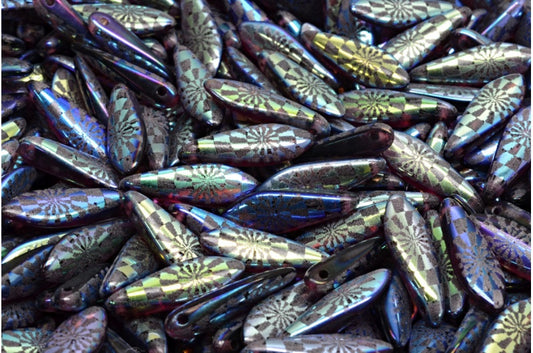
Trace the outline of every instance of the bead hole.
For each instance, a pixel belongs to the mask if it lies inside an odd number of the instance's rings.
[[[49,6],[53,6],[55,4],[55,0],[45,0],[45,3]]]
[[[374,131],[370,133],[370,136],[371,140],[377,141],[378,139],[379,141],[379,133],[375,131]]]
[[[158,87],[156,91],[156,93],[157,95],[162,97],[166,95],[167,91],[164,87]]]
[[[177,320],[178,324],[182,325],[186,325],[187,324],[189,320],[188,315],[184,313],[180,313],[179,315],[178,313]]]
[[[101,24],[105,26],[109,25],[109,21],[105,18],[102,18],[100,21]]]
[[[318,274],[321,279],[327,279],[329,275],[329,272],[326,270],[320,270]]]

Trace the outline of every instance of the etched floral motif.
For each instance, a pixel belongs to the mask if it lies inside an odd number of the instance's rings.
[[[215,287],[213,282],[211,278],[209,278],[209,274],[211,271],[204,261],[195,261],[187,263],[188,264],[184,266],[180,266],[180,270],[176,273],[177,281],[186,285],[189,289],[187,290],[190,295],[199,295],[207,293]]]

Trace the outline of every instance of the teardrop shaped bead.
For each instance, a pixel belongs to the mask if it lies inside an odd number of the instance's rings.
[[[530,225],[527,223],[519,223],[519,219],[515,219],[502,216],[499,215],[506,211],[503,211],[497,214],[480,214],[476,215],[477,219],[485,223],[492,228],[497,229],[507,234],[524,242],[529,245],[531,244],[531,232],[529,231]],[[497,210],[501,208],[503,209],[505,204],[500,203],[495,206]],[[508,208],[507,212],[517,212],[520,210],[517,208],[512,210],[507,207],[504,208]],[[531,215],[527,211],[523,211],[523,217],[527,217]]]
[[[371,267],[372,259],[378,257],[384,247],[383,240],[379,237],[374,237],[362,241],[348,247],[315,264],[308,268],[304,276],[304,280],[309,290],[315,294],[323,295],[347,281],[368,271]]]
[[[282,93],[286,96],[309,108],[331,117],[344,117],[345,110],[335,91],[321,79],[281,53],[265,50],[258,55],[258,60],[264,72],[272,81],[277,83]]]
[[[68,181],[78,186],[85,187],[96,187],[117,188],[119,178],[115,170],[109,164],[101,162],[102,160],[69,146],[50,139],[34,136],[29,136],[22,139],[18,151],[24,162],[46,173]]]
[[[103,124],[107,126],[109,115],[107,110],[107,106],[109,99],[107,94],[93,71],[82,57],[76,54],[75,60],[76,72],[75,72],[82,96],[89,111]]]
[[[346,334],[308,334],[296,337],[284,338],[270,338],[266,340],[261,340],[250,343],[240,352],[245,353],[297,353],[311,353],[323,353],[341,351],[344,353],[368,353],[373,352],[378,353],[393,352],[394,350],[390,344],[384,341],[367,337],[356,337]]]
[[[394,138],[394,131],[389,125],[379,123],[368,124],[318,140],[312,147],[299,158],[299,161],[316,160],[326,160],[346,158],[379,156],[379,154],[390,147]]]
[[[165,12],[150,6],[142,5],[119,4],[111,3],[87,3],[83,4],[72,4],[73,9],[78,12],[83,19],[87,22],[91,14],[95,12],[104,13],[110,15],[120,22],[123,26],[138,35],[144,36],[155,33],[163,32],[175,26],[177,21],[170,15]]]
[[[346,37],[319,31],[318,29],[309,24],[303,24],[302,29],[301,37],[305,45],[312,48],[322,56],[335,65],[348,76],[359,83],[367,87],[376,88],[396,89],[405,87],[410,82],[409,75],[396,59],[390,54],[380,48],[357,42]]]
[[[99,12],[93,12],[88,19],[88,28],[93,37],[100,47],[108,52],[128,61],[168,80],[172,79],[170,71],[162,60],[159,59],[144,43],[140,38],[125,27],[117,20],[112,15]]]
[[[87,226],[74,230],[63,238],[55,245],[43,267],[43,274],[47,281],[53,283],[61,283],[82,272],[93,263],[103,263],[113,258],[134,231],[133,227],[129,221],[117,218],[104,222]]]
[[[107,131],[107,149],[110,161],[114,168],[122,174],[129,174],[139,168],[144,157],[144,153],[146,142],[146,133],[144,124],[141,117],[142,111],[140,106],[132,91],[126,86],[122,84],[118,84],[113,89],[110,95],[110,100],[108,105],[109,117]]]
[[[328,255],[320,251],[305,246],[295,241],[270,233],[245,227],[234,226],[232,227],[223,227],[207,232],[203,233],[199,236],[200,242],[204,248],[215,254],[239,260],[247,264],[247,269],[260,270],[285,266],[290,266],[296,268],[307,268],[326,259]]]
[[[328,161],[298,164],[284,169],[273,175],[259,186],[257,191],[274,190],[307,189],[322,190],[347,190],[351,188],[355,185],[361,183],[375,175],[386,167],[385,160],[378,158],[363,158],[359,159],[350,159],[327,162]]]
[[[454,270],[462,285],[483,309],[492,312],[497,312],[504,308],[506,292],[504,282],[504,274],[497,260],[491,252],[487,242],[479,232],[478,228],[461,207],[456,205],[449,199],[444,199],[441,209],[441,218],[450,256]]]
[[[404,69],[408,70],[416,66],[428,56],[429,56],[434,49],[446,40],[454,29],[464,24],[470,16],[472,11],[467,7],[462,7],[432,17],[404,31],[389,40],[381,47],[397,59]]]
[[[488,221],[485,221],[486,217],[480,215],[476,217],[475,222],[479,228],[481,234],[487,242],[490,250],[499,261],[501,266],[522,278],[530,281],[531,271],[531,245],[524,241],[507,233],[504,229],[500,229]]]
[[[138,191],[148,196],[162,199],[166,202],[184,202],[196,205],[200,207],[211,207],[223,205],[227,205],[248,194],[254,190],[258,183],[256,179],[241,170],[221,164],[207,164],[187,165],[138,174],[129,176],[121,180],[120,185],[121,189]]]
[[[227,64],[233,76],[240,81],[252,84],[277,94],[277,90],[269,80],[254,63],[247,58],[242,52],[235,48],[230,47],[226,47],[223,57],[223,61]]]
[[[525,352],[530,351],[531,341],[530,333],[531,329],[531,299],[529,298],[520,301],[509,306],[502,311],[486,332],[484,341],[480,346],[480,352],[485,353],[500,351]]]
[[[357,277],[336,288],[317,302],[308,308],[298,319],[284,330],[291,337],[313,333],[324,333],[334,329],[347,320],[355,313],[375,302],[380,295],[385,289],[389,283],[391,275],[389,269],[379,269]]]
[[[403,284],[401,277],[397,274],[393,274],[388,288],[384,294],[378,306],[378,311],[385,333],[393,345],[398,348],[405,347],[408,343],[411,335],[412,325],[413,307],[407,290]]]
[[[302,129],[306,129],[319,136],[328,136],[330,132],[329,124],[323,116],[297,102],[293,101],[282,96],[268,91],[254,85],[238,81],[219,79],[210,79],[204,82],[205,88],[216,101],[224,105],[230,109],[246,115],[247,119],[260,123],[274,123],[287,124]]]
[[[484,208],[481,198],[475,189],[444,159],[423,142],[404,133],[396,131],[394,133],[394,140],[390,148],[381,154],[387,161],[390,167],[401,176],[415,182],[415,184],[443,196],[449,196],[457,194],[464,198],[469,205],[475,210],[480,211]]]
[[[419,0],[387,0],[376,2],[369,0],[357,0],[352,2],[351,6],[351,10],[354,15],[363,19],[385,27],[402,28],[408,27],[426,19],[445,13],[454,9],[454,5],[448,2],[443,1]]]
[[[299,281],[285,288],[278,292],[271,295],[253,307],[247,315],[243,325],[243,335],[245,345],[255,341],[284,336],[283,331],[293,322],[315,301],[304,281]]]
[[[399,266],[400,273],[413,296],[413,300],[421,310],[426,324],[435,327],[439,326],[444,316],[444,288],[436,252],[430,234],[420,213],[410,204],[408,200],[398,195],[394,195],[389,199],[383,221],[385,238],[396,262]]]
[[[254,125],[248,127],[221,132],[197,140],[193,143],[183,146],[179,159],[189,164],[200,162],[209,163],[222,163],[237,167],[248,166],[260,166],[276,164],[296,158],[312,145],[314,138],[311,132],[287,125],[270,123]]]
[[[214,77],[220,63],[222,55],[222,40],[218,32],[217,25],[207,4],[202,0],[184,0],[180,2],[180,9],[182,14],[181,21],[181,42],[184,46],[188,47],[206,68],[210,77]]]
[[[278,52],[286,56],[307,70],[311,72],[320,78],[334,89],[338,87],[339,83],[333,74],[328,71],[307,49],[289,34],[279,27],[273,24],[264,22],[245,22],[238,26],[240,37],[242,41],[243,48],[251,57],[255,57],[263,50],[270,50]]]
[[[223,111],[215,102],[204,87],[204,81],[211,78],[212,76],[204,65],[195,55],[190,49],[179,44],[175,49],[173,58],[176,69],[177,87],[181,97],[182,104],[185,110],[196,119],[210,126],[217,126],[221,124],[223,119]]]
[[[60,142],[71,145],[73,147],[100,159],[107,159],[105,148],[107,139],[105,127],[94,118],[65,99],[56,96],[48,86],[41,82],[33,82],[28,85],[28,89],[31,97],[38,110],[46,119],[49,126]]]
[[[499,78],[488,83],[481,89],[479,93],[468,106],[458,121],[445,146],[444,154],[448,159],[461,157],[464,153],[466,148],[471,148],[481,144],[484,140],[492,135],[504,125],[508,120],[519,108],[524,97],[525,91],[523,76],[519,74],[511,74]]]
[[[160,268],[160,264],[157,258],[150,250],[148,246],[143,240],[141,235],[136,234],[131,237],[124,245],[116,257],[109,270],[104,278],[100,287],[99,292],[101,297],[107,297],[118,290],[142,278],[155,272]]]
[[[150,247],[162,262],[170,264],[194,258],[202,255],[201,249],[197,237],[193,233],[161,207],[144,195],[136,191],[127,191],[125,194],[127,208],[133,217],[137,230],[144,235]]]
[[[382,192],[379,194],[373,195],[368,195],[360,200],[353,213],[340,219],[329,222],[304,232],[295,239],[310,247],[332,253],[344,248],[352,244],[357,243],[376,234],[383,225],[382,219],[385,212],[388,200],[393,193]],[[396,193],[407,198],[415,206],[422,209],[432,207],[437,207],[439,203],[439,199],[435,196],[431,194],[416,192],[408,192],[400,191]]]
[[[515,0],[508,3],[501,13],[499,13],[496,19],[487,25],[488,26],[480,33],[495,42],[505,42],[512,41],[514,37],[514,33],[524,12],[524,8],[525,0]]]
[[[351,194],[327,193],[323,191],[319,193],[287,191],[263,191],[248,196],[232,206],[222,216],[238,223],[244,226],[277,234],[285,233],[337,218],[352,212],[358,201],[358,196]]]
[[[59,325],[52,334],[43,351],[47,353],[72,353],[82,351],[88,353],[97,352],[104,342],[107,325],[107,315],[103,308],[97,306],[93,306],[71,316]]]
[[[349,91],[339,95],[346,109],[346,113],[343,118],[353,123],[364,124],[375,122],[380,122],[385,123],[395,128],[402,128],[407,127],[415,123],[427,121],[430,122],[437,120],[447,122],[452,121],[457,115],[457,108],[453,105],[445,101],[420,95],[389,90],[377,89],[359,90]]]
[[[132,316],[145,315],[174,309],[194,298],[211,292],[234,280],[244,271],[245,267],[243,263],[237,260],[216,256],[208,256],[187,260],[165,267],[142,278],[116,291],[107,298],[105,306],[109,311],[122,316]]]
[[[169,210],[179,221],[183,223],[196,234],[199,235],[204,232],[208,232],[223,227],[227,227],[238,226],[238,224],[216,214],[209,212],[197,207],[182,203],[177,203],[169,206]]]
[[[488,45],[483,45],[455,53],[445,57],[434,60],[416,67],[410,71],[410,77],[413,82],[457,84],[482,85],[494,80],[499,77],[515,73],[525,73],[530,64],[531,58],[529,48],[510,43],[493,43]]]
[[[498,225],[498,227],[505,227],[508,232],[510,233],[508,226],[512,229],[518,229],[522,228],[526,234],[530,231],[527,230],[531,227],[531,213],[519,207],[508,201],[501,200],[488,207],[484,210],[486,214],[497,216],[497,218],[501,224],[505,224],[505,226]],[[524,240],[524,238],[517,235],[514,235],[519,237],[520,239]],[[530,239],[528,243],[531,243]]]
[[[117,212],[123,195],[116,190],[96,188],[90,188],[84,189],[72,188],[70,189],[50,189],[30,191],[14,198],[2,207],[2,216],[19,224],[42,228],[65,228],[84,225],[102,219],[110,218]]]
[[[44,279],[41,275],[41,269],[52,249],[52,244],[42,249],[39,249],[37,252],[14,268],[8,271],[3,269],[2,282],[2,301],[6,301],[28,297],[38,293],[45,284]]]
[[[531,109],[528,107],[520,110],[510,119],[505,128],[494,158],[489,170],[489,175],[487,179],[483,195],[486,200],[491,200],[502,195],[505,189],[521,176],[527,170],[531,163]]]
[[[12,80],[22,78],[30,75],[33,70],[33,64],[25,60],[20,59],[11,57],[5,57],[1,64],[1,70],[2,76],[4,80]]]
[[[259,273],[229,284],[189,301],[171,312],[165,319],[165,330],[169,337],[183,341],[189,341],[202,334],[211,332],[238,315],[248,312],[256,303],[290,283],[295,277],[295,268],[285,267]]]

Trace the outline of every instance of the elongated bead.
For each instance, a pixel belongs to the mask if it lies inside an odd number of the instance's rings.
[[[443,229],[446,235],[446,240],[454,270],[462,285],[483,309],[493,312],[499,312],[504,306],[506,293],[504,283],[504,275],[497,260],[491,253],[487,242],[479,232],[478,228],[461,207],[456,205],[449,199],[444,199],[441,209],[441,214]]]
[[[438,260],[438,268],[440,271],[444,290],[446,314],[453,319],[460,317],[466,307],[467,297],[466,293],[462,288],[458,279],[454,272],[442,228],[439,213],[433,209],[427,211],[425,217],[427,226],[430,231],[431,240],[435,249]]]
[[[105,334],[107,326],[107,315],[103,308],[97,306],[93,306],[71,316],[60,324],[54,332],[48,341],[43,352],[50,353],[73,353],[82,351],[88,353],[97,352],[104,343]]]
[[[43,267],[43,274],[47,281],[53,283],[61,283],[74,276],[84,271],[85,268],[93,263],[105,263],[115,255],[126,241],[134,232],[133,227],[130,222],[120,219],[114,219],[108,221],[78,229],[65,236],[55,245]]]
[[[189,341],[202,334],[214,330],[238,315],[246,312],[254,305],[261,300],[284,287],[295,278],[295,269],[286,267],[263,272],[229,284],[190,301],[170,313],[165,320],[165,329],[170,338],[185,341]]]
[[[531,327],[531,299],[529,298],[517,302],[507,307],[492,323],[485,335],[485,339],[481,345],[480,352],[484,353],[505,351],[506,352],[528,352],[531,347],[531,339],[530,335]]]
[[[264,340],[259,340],[248,344],[241,352],[244,353],[296,353],[305,353],[309,352],[318,353],[323,353],[341,351],[345,353],[368,353],[372,352],[377,353],[394,352],[393,347],[388,343],[384,341],[368,337],[357,337],[347,334],[307,334],[301,336],[286,338],[271,338]]]
[[[66,180],[79,186],[117,188],[118,186],[118,175],[110,165],[102,163],[100,159],[71,147],[50,139],[34,136],[22,138],[19,149],[19,153],[26,163],[36,168],[61,179]]]
[[[114,292],[107,300],[105,305],[108,310],[122,316],[142,315],[171,310],[188,301],[217,289],[230,282],[241,274],[245,268],[244,264],[240,261],[223,257],[209,256],[184,261],[165,267]]]
[[[499,143],[494,159],[489,170],[489,174],[483,194],[486,200],[491,200],[501,195],[505,189],[521,176],[527,170],[531,163],[531,108],[527,107],[519,111],[510,119],[505,128],[502,138]]]
[[[299,164],[284,169],[272,176],[259,186],[258,191],[271,190],[279,190],[302,189],[347,190],[356,185],[372,177],[385,168],[385,160],[376,158],[352,159],[328,162],[320,162]]]
[[[6,301],[23,298],[36,294],[44,286],[44,279],[41,275],[41,268],[52,249],[51,244],[45,248],[41,249],[23,262],[9,271],[8,272],[4,270],[2,277],[2,300]]]
[[[101,297],[106,297],[118,290],[158,270],[160,265],[156,256],[150,250],[148,246],[143,240],[141,235],[136,234],[131,237],[124,245],[116,257],[109,270],[104,278],[100,287],[99,292]]]
[[[345,114],[345,110],[335,91],[322,80],[286,56],[277,52],[265,50],[258,55],[258,60],[263,71],[274,83],[275,81],[280,89],[285,95],[311,109],[332,117],[341,117]]]
[[[385,27],[401,28],[405,28],[424,20],[444,13],[448,11],[453,10],[454,6],[448,2],[443,1],[419,0],[402,0],[398,1],[392,0],[385,0],[378,3],[370,0],[357,0],[352,2],[351,8],[352,13],[356,16]]]
[[[283,336],[283,331],[293,322],[315,301],[303,280],[285,288],[278,292],[271,295],[253,307],[249,312],[244,321],[243,330],[244,343],[248,344],[258,340],[279,337]]]
[[[405,92],[417,94],[457,102],[465,102],[469,103],[478,94],[479,90],[478,88],[465,86],[456,86],[448,84],[435,84],[423,83],[425,84],[417,83],[411,83],[404,89]]]
[[[309,24],[303,24],[301,36],[302,40],[307,46],[312,48],[331,63],[337,66],[339,70],[352,79],[365,86],[375,88],[385,88],[392,89],[405,87],[409,82],[409,75],[402,67],[398,61],[393,56],[382,49],[352,40],[346,37],[320,31],[315,27]]]
[[[54,74],[51,87],[52,91],[56,97],[63,97],[74,105],[79,107],[84,110],[87,110],[83,97],[77,82],[76,77],[73,73],[66,69],[62,68],[58,68]]]
[[[136,190],[148,196],[160,198],[167,202],[184,202],[202,206],[212,207],[231,203],[253,191],[258,183],[253,177],[235,168],[220,164],[197,164],[196,165],[176,167],[129,176],[121,180],[120,188],[131,190]]]
[[[170,71],[162,61],[145,45],[143,41],[123,25],[110,14],[95,12],[90,15],[88,19],[88,29],[100,46],[100,47],[113,54],[166,79],[170,81],[171,77]]]
[[[24,193],[14,198],[2,207],[2,216],[22,225],[27,225],[42,228],[65,228],[87,224],[102,219],[112,217],[118,209],[123,195],[117,191],[109,189],[92,188],[84,189],[73,188],[69,189],[53,189],[37,190]]]
[[[221,163],[239,167],[244,166],[259,166],[275,164],[296,158],[312,145],[313,135],[308,131],[287,125],[271,123],[254,125],[244,128],[227,131],[201,138],[190,144],[183,146],[180,155],[180,159],[188,163],[202,162]]]
[[[107,149],[110,162],[116,170],[123,174],[128,174],[137,169],[143,160],[146,141],[146,132],[144,124],[141,117],[142,111],[132,91],[126,86],[122,84],[118,84],[112,90],[108,106],[109,116],[107,131]]]
[[[503,42],[509,41],[513,39],[515,30],[519,23],[520,19],[523,15],[523,12],[525,1],[523,0],[510,1],[508,6],[500,13],[498,17],[487,26],[481,33],[483,35],[487,37],[492,41]]]
[[[343,322],[355,313],[360,311],[375,301],[385,289],[389,283],[391,275],[389,269],[378,269],[358,277],[338,287],[325,296],[316,303],[308,308],[298,319],[284,330],[291,337],[313,333],[323,333],[341,326]]]
[[[21,301],[3,304],[1,313],[2,319],[2,330],[9,330],[35,326],[37,322],[43,315],[43,313],[37,309],[35,298],[28,298]]]
[[[238,27],[244,50],[254,58],[263,50],[270,50],[279,52],[297,63],[323,80],[334,89],[338,87],[337,79],[304,48],[300,43],[284,30],[274,24],[263,22],[245,22]]]
[[[208,232],[223,227],[227,227],[238,226],[238,224],[228,219],[213,213],[209,212],[197,207],[182,203],[176,203],[169,207],[170,212],[196,234],[199,235],[204,232]]]
[[[519,74],[511,74],[499,78],[486,84],[475,98],[468,106],[456,125],[449,137],[444,150],[444,154],[448,159],[461,157],[467,147],[471,148],[480,144],[506,123],[513,113],[518,110],[521,103],[524,97],[525,91],[523,76]]]
[[[478,169],[490,167],[494,159],[502,134],[498,133],[491,137],[486,141],[480,145],[474,148],[467,149],[464,156],[463,161],[466,166]]]
[[[214,77],[220,63],[222,54],[222,40],[218,32],[217,25],[207,4],[202,0],[184,0],[179,2],[182,15],[181,20],[181,34],[182,44],[190,49],[194,54],[206,68],[210,77]]]
[[[428,325],[435,327],[439,326],[444,316],[444,288],[435,248],[424,220],[415,208],[403,197],[395,195],[389,199],[384,217],[384,228],[385,238],[396,262],[400,268],[400,274],[413,294],[413,300],[422,311],[424,319]]]
[[[477,216],[475,221],[479,229],[481,234],[487,242],[490,250],[499,261],[502,267],[512,272],[518,276],[525,279],[530,280],[531,264],[531,244],[509,234],[505,230],[497,227],[492,223],[485,221],[486,217],[482,216]]]
[[[387,41],[382,48],[394,56],[406,70],[408,70],[419,64],[426,57],[439,45],[446,40],[453,30],[465,23],[472,11],[467,7],[463,7],[433,17],[408,29]]]
[[[403,177],[413,181],[418,185],[444,196],[450,196],[454,194],[458,194],[463,197],[470,206],[475,210],[481,211],[483,207],[481,198],[476,191],[458,172],[454,170],[450,164],[424,143],[401,132],[395,131],[394,135],[395,137],[392,146],[382,154],[387,161],[390,167]]]
[[[502,222],[507,223],[510,225],[513,224],[512,228],[521,228],[520,226],[526,227],[526,232],[527,234],[527,229],[531,227],[531,213],[517,206],[510,202],[501,200],[490,206],[485,209],[485,214],[492,214],[498,216]]]
[[[262,191],[247,197],[234,205],[222,215],[223,216],[244,226],[278,234],[293,231],[308,226],[343,216],[352,212],[358,201],[356,194],[343,194],[318,192],[270,191]]]
[[[86,3],[84,4],[76,4],[72,5],[73,9],[78,12],[83,19],[88,22],[89,17],[92,13],[97,12],[104,13],[112,16],[122,24],[126,28],[130,30],[136,34],[145,36],[151,34],[165,31],[176,26],[175,18],[165,12],[149,6],[124,4],[104,3]]]
[[[49,126],[60,142],[71,145],[71,146],[100,159],[107,159],[105,150],[106,142],[106,128],[93,117],[87,114],[84,110],[80,109],[64,98],[56,97],[50,88],[41,82],[31,82],[28,87],[30,96],[40,112],[44,115]]]
[[[301,156],[299,160],[329,160],[333,158],[343,158],[364,157],[377,156],[391,146],[394,138],[394,131],[389,125],[379,123],[369,124],[343,132],[334,135],[317,141],[310,149]]]
[[[455,118],[457,114],[457,108],[451,104],[439,99],[431,98],[420,95],[389,90],[375,89],[347,91],[339,96],[341,98],[346,109],[346,113],[343,118],[353,123],[362,124],[377,122],[382,122],[396,128],[401,128],[409,126],[417,122],[438,120],[447,122]]]
[[[249,269],[265,269],[286,266],[291,266],[295,268],[307,268],[327,258],[328,255],[320,251],[305,246],[300,243],[266,232],[244,227],[234,226],[232,227],[221,227],[206,233],[202,233],[199,237],[201,243],[203,247],[216,254],[236,259],[245,263]]]
[[[374,237],[360,242],[344,249],[323,260],[319,263],[313,265],[307,269],[304,278],[305,283],[310,290],[315,293],[325,294],[334,288],[340,286],[347,280],[363,274],[368,270],[372,258],[375,258],[380,252],[383,247],[383,240],[378,237]]]
[[[92,70],[81,56],[76,55],[75,60],[76,70],[75,74],[86,106],[95,116],[100,122],[106,126],[109,118],[109,114],[107,110],[107,106],[109,99],[101,84]]]
[[[125,193],[127,205],[134,219],[136,227],[141,234],[145,235],[150,247],[162,262],[169,264],[201,256],[201,252],[200,245],[196,236],[182,224],[168,213],[162,208],[147,197],[136,191],[129,191]]]
[[[530,64],[531,58],[529,48],[510,43],[493,43],[488,45],[483,45],[462,51],[453,54],[418,66],[410,71],[410,77],[413,82],[445,83],[450,84],[463,84],[482,85],[502,76],[515,73],[525,73]]]
[[[179,44],[175,49],[173,58],[176,67],[177,87],[181,97],[183,97],[181,101],[184,108],[188,113],[196,119],[210,126],[217,126],[221,124],[223,119],[223,111],[215,102],[204,87],[204,81],[212,77],[212,75],[203,64],[190,49]]]
[[[273,93],[251,84],[231,80],[215,79],[211,79],[204,82],[204,86],[214,99],[231,109],[239,112],[245,114],[248,119],[262,123],[274,123],[287,124],[302,129],[308,130],[320,136],[328,136],[330,132],[329,124],[323,116],[308,108],[296,102],[277,94]]]
[[[170,152],[169,149],[170,132],[169,123],[167,118],[162,111],[157,109],[146,106],[142,106],[142,112],[141,117],[145,127],[146,133],[146,156],[150,170],[157,170],[165,168],[167,165]]]

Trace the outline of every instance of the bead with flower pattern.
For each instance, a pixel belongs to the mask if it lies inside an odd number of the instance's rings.
[[[37,353],[42,352],[46,343],[49,339],[52,333],[52,331],[45,328],[29,327],[13,330],[4,330],[2,333],[2,343],[4,352],[9,353]]]
[[[43,228],[66,228],[88,224],[94,221],[111,217],[117,212],[123,195],[116,190],[96,188],[80,189],[76,188],[68,189],[50,189],[29,191],[13,198],[10,202],[2,206],[2,214],[4,218],[11,220],[17,224]]]
[[[368,45],[361,42],[357,42],[346,37],[319,31],[321,30],[307,23],[302,26],[301,37],[306,46],[312,48],[312,50],[336,67],[337,71],[341,73],[345,76],[367,87],[375,88],[396,89],[405,87],[410,82],[409,75],[396,59],[390,54],[380,48]]]
[[[244,271],[245,267],[243,263],[237,260],[216,256],[208,256],[183,261],[163,268],[148,275],[116,291],[107,298],[105,306],[109,311],[122,316],[133,316],[144,315],[171,310],[192,299],[215,290],[232,281]]]
[[[254,125],[243,128],[220,132],[213,135],[200,138],[194,142],[184,146],[180,152],[180,160],[190,164],[199,162],[210,163],[222,163],[237,167],[248,166],[260,166],[277,164],[297,157],[312,145],[314,138],[310,132],[288,125],[271,123]]]
[[[52,81],[51,88],[56,97],[62,97],[66,99],[82,109],[87,110],[84,100],[75,75],[67,69],[62,68],[58,68],[54,74]]]
[[[485,139],[491,136],[504,125],[519,108],[525,94],[525,89],[523,76],[519,74],[512,74],[501,77],[486,84],[468,106],[458,121],[454,129],[450,135],[444,149],[444,156],[449,159],[463,157],[466,148],[472,148],[477,146],[482,143]]]

